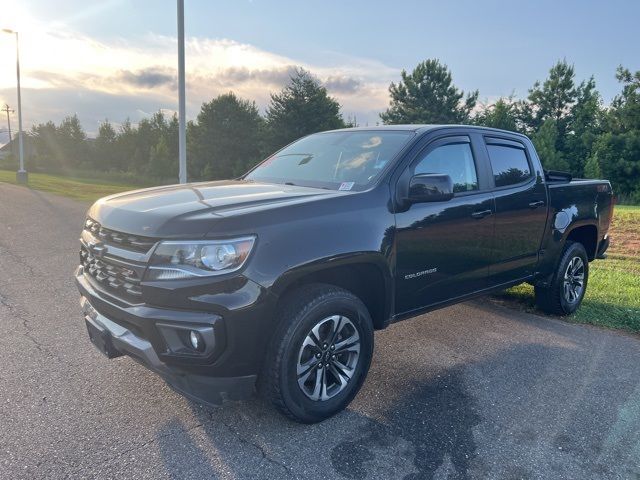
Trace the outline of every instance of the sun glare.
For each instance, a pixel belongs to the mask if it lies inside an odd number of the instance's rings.
[[[0,17],[0,30],[8,29],[19,33],[20,38],[21,60],[23,56],[24,51],[30,50],[29,45],[32,41],[30,38],[34,32],[38,32],[37,21],[17,2],[10,2],[3,4],[2,11],[2,17]],[[0,34],[0,57],[2,66],[0,69],[0,88],[7,88],[15,85],[15,36],[3,31]]]

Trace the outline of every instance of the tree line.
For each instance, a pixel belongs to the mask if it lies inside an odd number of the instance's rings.
[[[620,66],[615,73],[622,89],[609,105],[605,107],[593,77],[577,82],[573,65],[564,60],[557,62],[549,71],[546,79],[534,82],[525,98],[518,99],[513,95],[488,103],[480,103],[478,90],[466,93],[455,86],[450,69],[435,58],[418,64],[411,72],[402,71],[400,82],[389,84],[390,105],[379,117],[383,124],[435,123],[440,124],[476,124],[524,133],[531,137],[546,169],[568,171],[576,177],[610,179],[620,199],[625,202],[640,203],[640,70],[634,73]],[[302,136],[319,131],[354,126],[356,121],[345,121],[339,104],[316,77],[304,69],[297,68],[282,91],[272,94],[265,113],[261,114],[254,101],[240,98],[232,92],[221,95],[202,105],[197,118],[187,123],[187,148],[189,180],[219,179],[236,177],[277,149]],[[134,125],[128,120],[116,128],[106,119],[100,126],[95,139],[88,138],[76,115],[67,117],[58,125],[50,122],[34,125],[28,135],[27,167],[32,170],[55,172],[75,171],[117,173],[161,181],[175,181],[178,169],[178,119],[160,111]]]

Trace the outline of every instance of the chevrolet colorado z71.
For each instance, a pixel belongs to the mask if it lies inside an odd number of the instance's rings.
[[[127,354],[162,376],[174,389],[197,401],[214,404],[251,395],[255,387],[285,415],[302,422],[317,422],[345,408],[359,390],[367,373],[373,352],[374,332],[396,321],[524,282],[533,283],[538,306],[546,312],[563,315],[578,309],[587,288],[590,261],[604,257],[613,207],[612,188],[607,180],[572,180],[567,174],[545,172],[530,140],[521,134],[480,127],[411,125],[345,129],[306,136],[279,151],[236,180],[173,185],[118,194],[99,200],[89,209],[81,236],[80,265],[75,275],[89,337],[109,358]]]

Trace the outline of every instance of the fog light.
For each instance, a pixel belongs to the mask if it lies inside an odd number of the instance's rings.
[[[193,330],[192,332],[191,330],[189,337],[191,345],[196,351],[200,351],[204,350],[204,341],[201,334],[197,331]]]

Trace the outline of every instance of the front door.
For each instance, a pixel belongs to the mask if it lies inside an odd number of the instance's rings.
[[[417,203],[396,214],[396,313],[400,314],[432,305],[487,287],[488,269],[492,254],[494,201],[489,189],[484,183],[483,176],[478,181],[477,155],[468,136],[458,136],[439,139],[431,143],[420,153],[403,174],[409,176],[424,173],[449,174],[454,184],[454,198],[448,201],[440,202]]]

